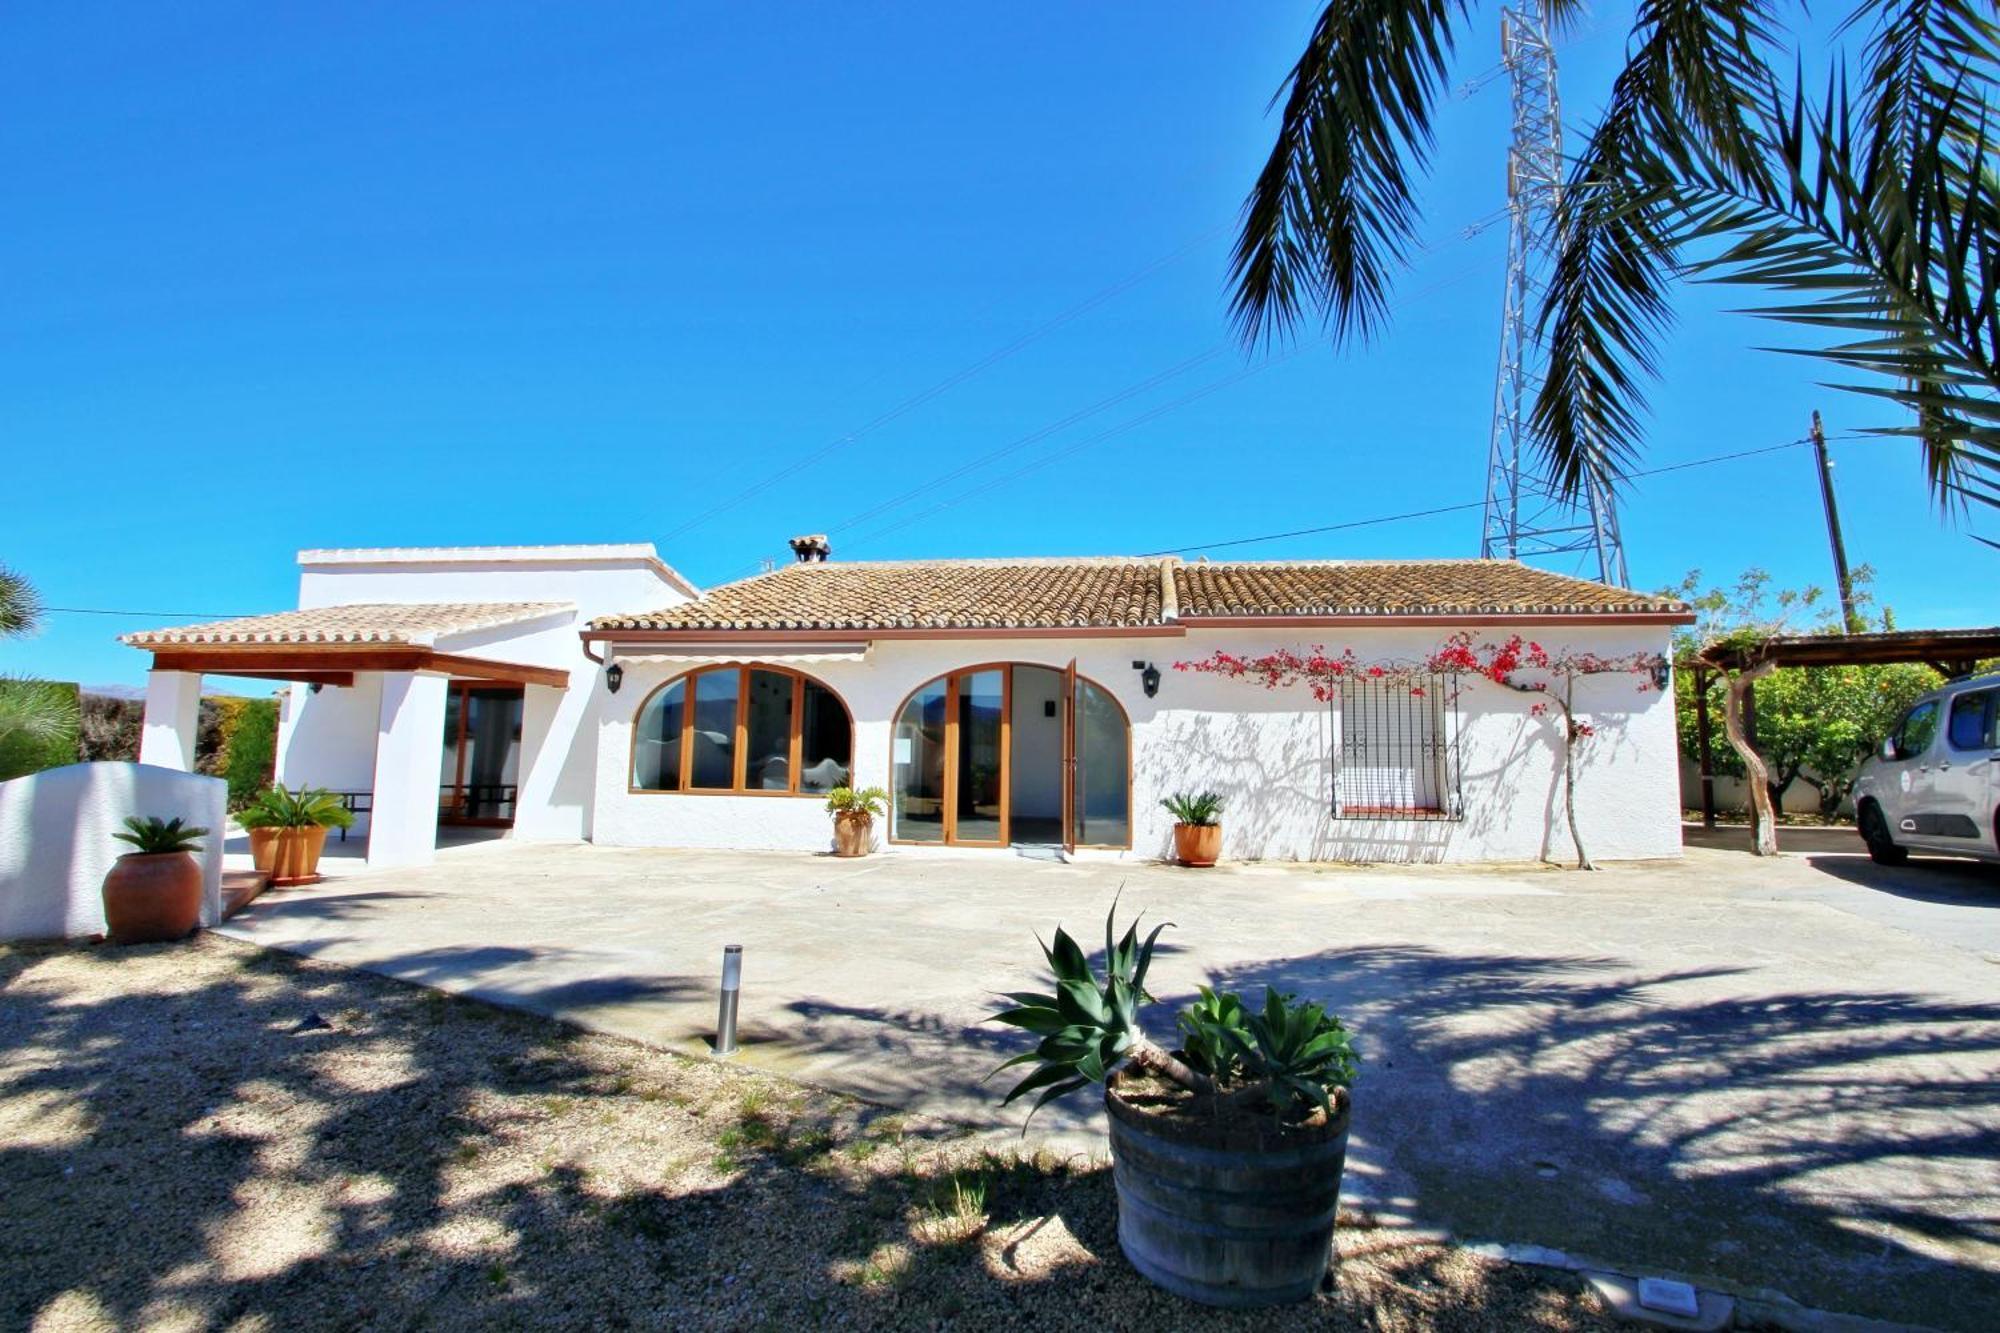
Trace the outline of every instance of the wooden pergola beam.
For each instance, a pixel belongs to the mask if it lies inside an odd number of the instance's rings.
[[[181,646],[153,651],[153,670],[351,685],[357,672],[424,672],[517,685],[539,685],[566,689],[569,676],[567,670],[438,652],[427,647],[407,645],[316,644],[312,645],[215,645]]]

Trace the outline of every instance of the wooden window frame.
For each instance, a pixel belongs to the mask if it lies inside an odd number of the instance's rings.
[[[804,690],[808,682],[820,688],[840,706],[850,731],[850,779],[854,768],[855,729],[852,711],[840,693],[825,682],[788,667],[757,661],[719,662],[690,668],[660,682],[641,699],[634,712],[628,747],[627,790],[630,795],[721,796],[824,800],[826,792],[800,790],[803,748]],[[781,790],[747,787],[749,676],[753,670],[790,678],[792,688],[787,742],[788,788]],[[731,786],[725,787],[699,787],[692,784],[693,723],[700,675],[736,671],[737,693],[733,725]],[[655,698],[677,683],[684,683],[683,723],[680,739],[679,786],[672,789],[636,786],[636,755],[642,719]]]
[[[1113,690],[1074,669],[1073,661],[1067,668],[1034,661],[1002,660],[957,667],[928,678],[906,693],[889,718],[890,829],[887,841],[890,845],[935,848],[995,849],[1012,846],[1012,720],[1015,667],[1027,666],[1051,671],[1071,682],[1061,703],[1065,732],[1064,750],[1073,760],[1074,738],[1074,682],[1084,682],[1097,690],[1116,707],[1124,728],[1127,839],[1121,843],[1076,843],[1072,846],[1086,850],[1131,851],[1136,833],[1136,813],[1132,807],[1135,778],[1132,726],[1129,711]],[[956,839],[956,803],[959,778],[957,758],[960,678],[992,670],[1003,672],[1002,739],[1002,812],[1000,841]],[[937,841],[894,837],[895,732],[912,701],[927,687],[941,682],[946,686],[946,719],[942,833]],[[1065,800],[1062,815],[1065,846],[1069,846],[1073,772],[1064,773]]]

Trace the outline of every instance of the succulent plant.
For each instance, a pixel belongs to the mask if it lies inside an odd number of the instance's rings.
[[[166,822],[157,817],[129,816],[123,822],[126,832],[112,834],[113,838],[132,845],[138,854],[165,854],[201,851],[203,845],[197,840],[208,835],[208,828],[186,825],[181,817]]]
[[[1264,1105],[1281,1121],[1305,1121],[1316,1109],[1332,1113],[1332,1093],[1353,1080],[1358,1059],[1343,1023],[1322,1006],[1268,989],[1261,1012],[1248,1012],[1238,994],[1206,988],[1176,1016],[1183,1050],[1172,1053],[1149,1039],[1139,1021],[1139,1008],[1154,998],[1144,989],[1157,938],[1171,923],[1161,923],[1141,940],[1137,919],[1117,937],[1115,900],[1105,922],[1105,974],[1100,979],[1079,944],[1059,926],[1043,950],[1054,980],[1053,992],[1007,992],[1010,1004],[991,1019],[1036,1034],[1037,1046],[1007,1060],[993,1072],[1030,1063],[1035,1067],[1006,1094],[1003,1105],[1038,1091],[1029,1119],[1046,1103],[1093,1083],[1103,1083],[1124,1063],[1164,1078],[1213,1106]]]

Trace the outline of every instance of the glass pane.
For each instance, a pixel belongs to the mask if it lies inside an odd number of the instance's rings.
[[[460,817],[481,820],[512,820],[518,775],[523,696],[519,690],[502,688],[466,690],[465,765],[458,813]]]
[[[940,679],[925,686],[910,699],[896,725],[893,741],[893,836],[901,840],[938,843],[943,837],[943,815],[947,681]]]
[[[1952,748],[1963,751],[1971,751],[1990,747],[1988,711],[1996,695],[1991,690],[1958,695],[1952,700],[1948,728],[1948,742]]]
[[[735,731],[740,670],[732,667],[698,672],[693,678],[694,697],[692,726],[693,734],[689,787],[707,789],[732,789],[734,784]]]
[[[962,842],[998,841],[1002,836],[1002,727],[1005,671],[996,669],[959,676],[956,840]]]
[[[1126,846],[1130,840],[1130,822],[1128,773],[1129,751],[1127,727],[1122,711],[1104,690],[1081,678],[1076,683],[1076,759],[1073,816],[1075,843],[1099,846]]]
[[[1934,699],[1919,705],[1908,714],[1898,731],[1897,758],[1903,760],[1914,759],[1927,752],[1936,734],[1938,719],[1938,703]]]
[[[684,721],[685,681],[676,681],[652,696],[643,707],[635,727],[632,786],[646,790],[679,790],[681,783],[680,763],[682,730]]]
[[[751,790],[786,791],[791,790],[790,769],[790,747],[794,677],[776,672],[752,669],[749,673],[749,692],[747,706],[747,751],[745,786]]]
[[[803,792],[825,792],[850,783],[852,746],[851,725],[845,709],[831,691],[811,680],[803,681],[802,753],[799,790]]]

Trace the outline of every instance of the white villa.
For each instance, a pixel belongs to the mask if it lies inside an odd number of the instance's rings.
[[[1418,693],[1356,678],[1334,699],[1174,668],[1212,654],[1351,649],[1364,661],[1420,661],[1455,631],[1618,657],[1668,653],[1672,628],[1692,619],[1685,605],[1498,560],[1207,562],[1162,557],[841,562],[812,536],[793,540],[797,563],[703,592],[663,562],[650,544],[302,551],[298,610],[123,636],[152,655],[141,762],[191,769],[203,673],[291,681],[278,737],[278,778],[344,794],[374,866],[427,862],[442,824],[482,824],[524,839],[655,847],[826,850],[831,842],[823,795],[838,785],[887,788],[892,807],[877,836],[889,854],[1032,845],[1084,856],[1155,858],[1169,851],[1172,819],[1158,802],[1174,790],[1211,788],[1224,796],[1225,856],[1244,859],[1485,861],[1565,854],[1560,735],[1527,695],[1474,677]],[[1577,707],[1596,732],[1579,756],[1578,816],[1598,859],[1677,856],[1681,839],[1672,692],[1640,686],[1629,673],[1579,678]]]

